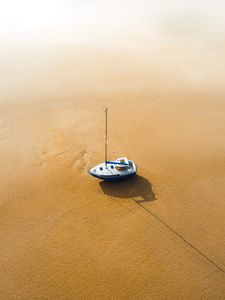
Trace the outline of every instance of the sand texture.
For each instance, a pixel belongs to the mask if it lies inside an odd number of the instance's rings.
[[[207,0],[202,13],[201,1],[192,1],[189,8],[174,1],[174,8],[156,9],[148,20],[146,11],[151,11],[151,7],[144,0],[142,9],[137,10],[138,5],[128,9],[126,21],[122,22],[128,3],[124,1],[121,14],[117,14],[119,3],[111,5],[110,11],[115,13],[108,19],[104,14],[109,8],[100,1],[93,1],[100,10],[92,14],[89,22],[75,41],[70,41],[76,32],[74,23],[68,23],[69,34],[42,35],[42,42],[29,43],[29,31],[26,40],[3,39],[0,55],[0,290],[0,299],[213,299],[225,299],[225,112],[224,65],[225,42],[219,16],[224,5],[214,11]],[[107,106],[109,110],[109,155],[112,160],[125,155],[137,163],[138,175],[130,180],[116,183],[102,182],[90,176],[86,170],[104,160],[104,115],[103,108]],[[208,16],[212,13],[217,23],[210,22]],[[114,29],[108,24],[117,24]]]

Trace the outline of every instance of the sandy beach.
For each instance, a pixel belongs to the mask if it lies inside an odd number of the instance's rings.
[[[225,299],[225,99],[224,75],[225,57],[225,26],[222,14],[225,7],[219,0],[215,6],[209,1],[192,1],[188,4],[183,1],[175,1],[171,7],[160,0],[158,6],[142,0],[141,4],[125,1],[107,5],[100,1],[72,4],[66,1],[68,7],[60,13],[61,22],[52,14],[54,22],[47,26],[44,16],[42,26],[31,17],[29,31],[22,26],[16,30],[6,29],[4,34],[0,32],[1,39],[0,62],[0,276],[0,299],[214,299]],[[104,160],[104,106],[109,108],[109,157],[114,159],[125,155],[134,160],[138,167],[138,175],[130,180],[114,183],[101,182],[88,174],[88,169]],[[73,13],[78,8],[79,22],[75,24]]]

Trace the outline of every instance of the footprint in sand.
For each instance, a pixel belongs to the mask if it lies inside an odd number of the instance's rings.
[[[75,154],[75,158],[74,159],[75,161],[73,165],[75,171],[84,172],[86,172],[88,169],[89,160],[89,156],[86,150],[84,149],[81,150]]]

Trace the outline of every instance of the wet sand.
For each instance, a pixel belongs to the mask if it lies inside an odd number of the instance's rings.
[[[208,34],[201,47],[192,33],[188,38],[190,45],[189,50],[183,43],[184,37],[164,41],[154,35],[155,45],[133,43],[104,46],[98,41],[88,45],[83,43],[68,45],[17,45],[16,51],[10,42],[1,49],[0,152],[0,241],[0,299],[224,299],[225,291],[225,140],[225,109],[223,80],[224,46],[218,36]],[[99,181],[88,174],[87,170],[104,159],[104,118],[103,109],[106,105],[109,109],[109,156],[113,159],[126,154],[138,164],[138,175],[129,181],[109,183]],[[163,37],[170,36],[166,25],[158,31]]]

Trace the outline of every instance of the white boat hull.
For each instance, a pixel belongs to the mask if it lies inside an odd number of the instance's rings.
[[[137,168],[134,162],[130,160],[128,161],[127,159],[127,164],[120,163],[118,158],[118,160],[117,161],[104,163],[99,164],[89,170],[89,174],[93,176],[102,180],[109,181],[117,181],[126,179],[132,177],[136,174],[137,170]]]

